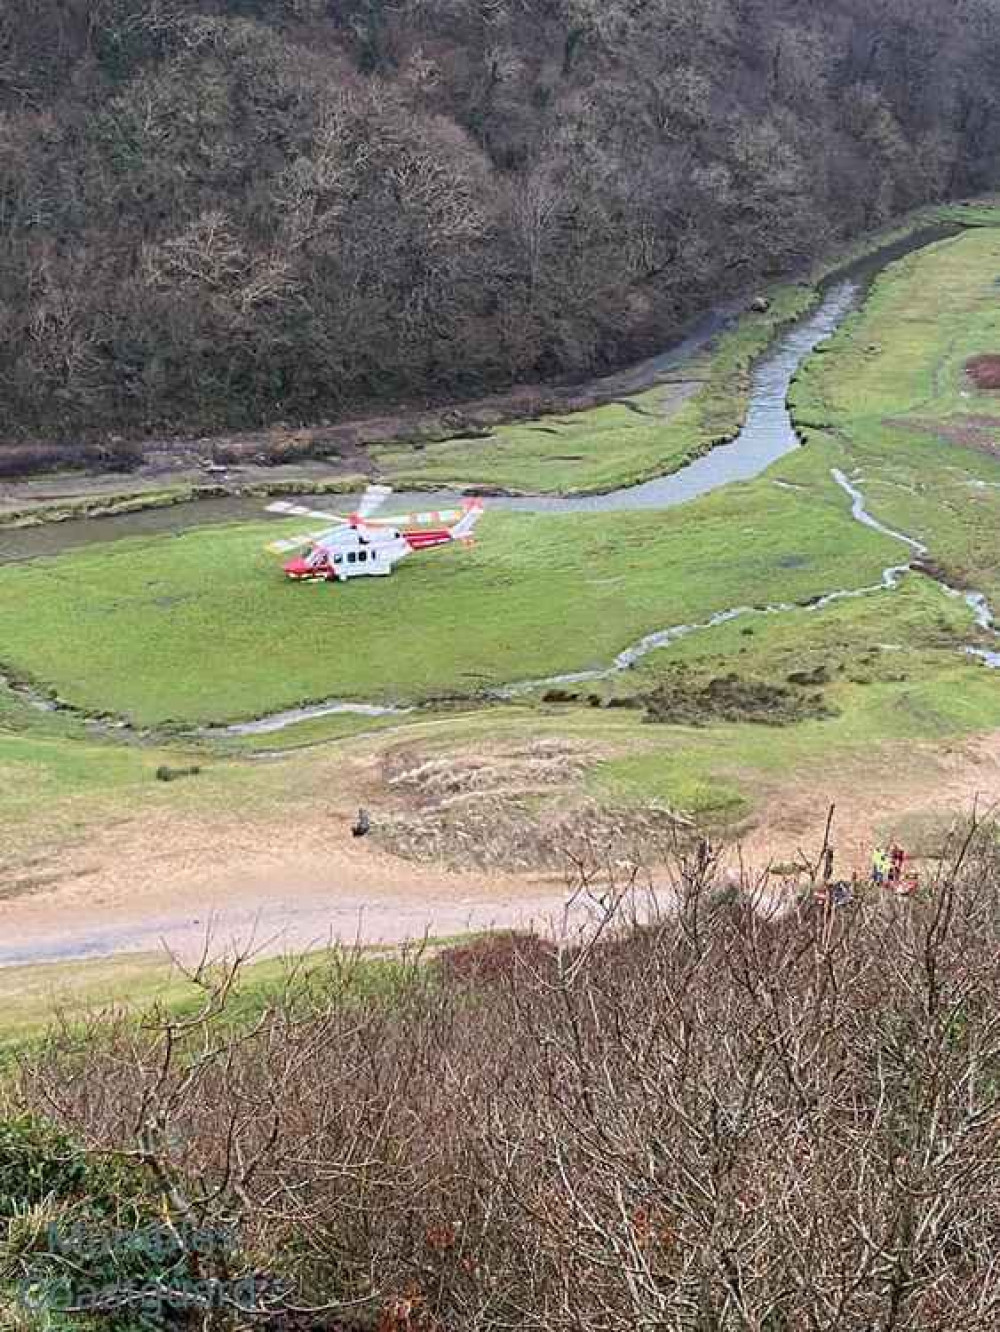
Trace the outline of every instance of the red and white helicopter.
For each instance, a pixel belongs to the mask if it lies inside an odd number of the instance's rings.
[[[371,485],[366,491],[355,513],[343,516],[286,502],[277,502],[268,506],[268,511],[279,515],[307,517],[334,523],[328,529],[274,542],[266,548],[273,553],[286,554],[304,547],[310,547],[305,554],[284,565],[286,575],[294,581],[317,580],[337,582],[360,576],[389,576],[399,562],[413,552],[457,542],[471,544],[473,530],[483,511],[482,501],[467,501],[460,510],[417,513],[402,516],[374,518],[393,491],[387,486]]]

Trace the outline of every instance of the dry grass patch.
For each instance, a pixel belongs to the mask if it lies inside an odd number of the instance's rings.
[[[687,822],[671,810],[657,806],[625,810],[611,809],[581,794],[583,778],[604,753],[583,742],[553,738],[459,754],[435,754],[413,746],[394,750],[383,760],[383,788],[400,802],[395,811],[380,816],[377,826],[378,839],[393,853],[410,860],[435,861],[455,867],[512,870],[563,869],[569,857],[603,860],[608,857],[647,861],[661,849],[664,856]]]

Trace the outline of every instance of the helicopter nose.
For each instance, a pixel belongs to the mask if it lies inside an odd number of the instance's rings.
[[[297,558],[284,565],[284,571],[287,576],[292,579],[301,579],[309,576],[311,570],[304,558]]]

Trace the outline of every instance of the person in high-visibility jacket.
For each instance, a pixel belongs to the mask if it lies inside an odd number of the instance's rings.
[[[904,851],[897,843],[893,843],[889,853],[889,865],[888,878],[890,883],[897,885],[901,882],[906,857]]]
[[[889,865],[889,858],[883,848],[880,847],[875,849],[873,856],[872,869],[872,883],[879,885],[884,884],[888,875]]]

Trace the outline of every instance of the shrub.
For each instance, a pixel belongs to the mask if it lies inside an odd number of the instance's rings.
[[[133,1147],[154,1131],[155,1149],[196,1210],[223,1204],[241,1217],[262,1267],[296,1279],[295,1305],[318,1304],[351,1328],[397,1332],[633,1332],[637,1328],[919,1328],[921,1332],[994,1332],[1000,1273],[994,1261],[1000,1206],[996,1182],[1000,1064],[1000,864],[995,841],[971,828],[952,868],[941,870],[918,899],[863,891],[841,909],[790,892],[776,904],[748,880],[728,885],[707,846],[675,865],[660,914],[646,907],[637,930],[615,874],[581,871],[570,900],[590,923],[555,956],[543,939],[513,932],[446,950],[435,963],[436,983],[387,994],[351,994],[307,1012],[277,1004],[252,1032],[218,1026],[218,1006],[200,1023],[122,1020],[89,1047],[51,1045],[23,1075],[26,1102],[58,1106],[60,1121],[106,1147]],[[302,1324],[275,1319],[275,1332]]]
[[[54,1126],[30,1115],[11,1120],[0,1120],[0,1217],[9,1217],[16,1206],[37,1204],[49,1196],[65,1199],[77,1196],[87,1179],[87,1163],[85,1155],[69,1136]]]
[[[469,943],[443,949],[435,960],[436,971],[446,980],[463,983],[473,982],[491,984],[501,980],[510,980],[523,971],[544,975],[550,970],[554,954],[553,944],[533,933],[501,932],[482,936]]]
[[[1000,389],[1000,355],[994,354],[984,354],[971,358],[966,364],[966,372],[977,388],[986,391],[990,391]]]
[[[175,768],[168,765],[159,765],[156,771],[156,780],[163,782],[170,782],[198,775],[202,772],[200,765],[194,765]]]

